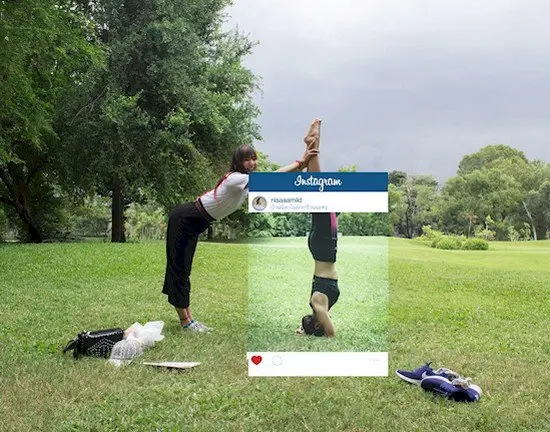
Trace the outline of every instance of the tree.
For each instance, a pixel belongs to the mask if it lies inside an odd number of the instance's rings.
[[[550,181],[550,164],[545,163],[538,161],[532,161],[525,167],[515,167],[516,171],[516,177],[520,183],[521,189],[521,200],[517,207],[517,224],[521,224],[524,220],[523,215],[527,217],[533,239],[544,238],[547,230],[547,225],[544,214],[549,209],[550,205],[548,200],[544,201],[544,184]]]
[[[519,186],[515,179],[496,168],[475,170],[469,173],[449,179],[443,187],[441,205],[441,221],[448,231],[456,233],[470,234],[473,226],[478,221],[482,223],[486,221],[487,216],[491,216],[493,223],[500,227],[497,231],[497,239],[506,239],[508,235],[505,221],[513,212],[516,204],[520,198],[520,191]]]
[[[274,215],[273,235],[277,237],[296,236],[305,236],[311,229],[311,214],[307,213],[279,213]]]
[[[258,156],[257,165],[257,172],[274,172],[278,170],[278,169],[282,167],[278,164],[270,161],[268,155],[258,150],[256,150],[257,156]]]
[[[339,231],[345,236],[387,236],[391,234],[387,214],[383,213],[344,213],[339,216],[338,221]]]
[[[90,17],[96,24],[101,39],[109,51],[108,66],[103,73],[92,77],[73,100],[58,120],[63,131],[64,145],[59,153],[71,155],[63,164],[70,186],[94,190],[112,198],[112,242],[125,242],[124,212],[129,204],[139,198],[143,188],[154,191],[155,198],[167,211],[183,201],[194,198],[226,171],[233,152],[237,145],[259,136],[254,120],[258,112],[250,96],[257,85],[255,76],[241,64],[242,58],[249,54],[254,44],[236,32],[222,32],[223,8],[229,4],[229,0],[203,0],[192,2],[181,0],[152,1],[132,0],[102,0],[94,3]]]
[[[404,217],[406,210],[406,206],[404,194],[402,190],[399,187],[392,183],[389,183],[388,188],[388,210],[389,222],[393,230],[393,234],[398,235],[406,231],[403,225]]]
[[[403,185],[407,178],[407,174],[406,173],[402,171],[398,171],[394,170],[394,171],[389,172],[388,179],[389,184],[392,184],[398,187]]]
[[[341,166],[338,170],[338,172],[356,172],[357,170],[357,168],[355,164],[353,164],[349,166]]]
[[[4,240],[8,230],[9,224],[8,218],[7,217],[2,206],[0,206],[0,242]]]
[[[498,145],[489,145],[482,148],[477,152],[463,157],[459,165],[457,175],[462,176],[471,173],[474,171],[482,169],[489,169],[501,166],[504,161],[511,161],[516,165],[526,164],[528,161],[523,152],[505,145],[500,144]]]
[[[529,214],[529,218],[531,222],[531,229],[535,241],[538,238],[547,238],[550,233],[550,180],[545,180],[537,190],[531,190],[523,200],[526,210]]]
[[[486,186],[486,190],[492,190],[492,196],[499,195],[503,201],[495,202],[495,209],[487,207],[487,203],[475,202],[482,198],[486,201],[487,194],[477,195],[472,196],[468,209],[463,210],[463,216],[469,218],[469,229],[473,220],[470,216],[474,215],[473,208],[484,209],[475,214],[475,219],[482,222],[487,215],[495,215],[500,214],[494,222],[498,239],[509,238],[509,233],[524,229],[523,224],[527,222],[534,240],[539,237],[539,223],[544,231],[544,221],[537,220],[533,217],[534,207],[538,207],[538,201],[532,197],[537,195],[539,187],[546,179],[550,180],[548,164],[536,161],[530,162],[521,151],[515,149],[505,145],[489,145],[472,154],[464,156],[460,163],[458,173],[460,177],[474,182],[482,177],[489,178],[481,173],[478,177],[467,177],[477,172],[486,173],[496,182],[493,186]],[[508,191],[508,195],[503,194],[504,189]],[[463,205],[465,197],[461,198]],[[476,187],[472,184],[472,189]]]
[[[60,93],[63,89],[76,86],[83,72],[100,58],[100,53],[89,39],[89,30],[82,16],[70,1],[37,0],[32,2],[0,2],[0,79],[1,83],[0,100],[0,203],[9,207],[18,219],[26,240],[33,242],[42,242],[49,229],[55,222],[50,219],[55,209],[59,207],[59,193],[55,188],[56,172],[53,168],[50,150],[59,144],[53,126],[54,109]]]
[[[429,175],[406,176],[406,174],[394,171],[391,177],[392,181],[389,186],[389,203],[390,219],[396,232],[403,235],[408,238],[412,238],[417,235],[421,234],[421,227],[424,225],[434,225],[436,215],[438,192],[438,184],[434,177]],[[393,181],[399,183],[399,186],[396,185]]]

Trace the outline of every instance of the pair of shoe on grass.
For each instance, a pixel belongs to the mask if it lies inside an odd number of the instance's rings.
[[[436,394],[439,394],[445,397],[458,402],[476,402],[481,398],[482,392],[480,387],[470,383],[470,378],[466,378],[451,370],[446,368],[442,368],[435,370],[430,366],[431,362],[429,362],[412,371],[408,371],[400,369],[396,370],[396,374],[402,379],[410,383],[421,386],[424,390],[431,391]]]

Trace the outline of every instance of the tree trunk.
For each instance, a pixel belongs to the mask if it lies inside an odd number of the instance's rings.
[[[29,204],[28,189],[25,183],[21,183],[16,185],[12,178],[8,176],[5,170],[0,177],[6,188],[11,194],[11,198],[0,197],[0,203],[3,203],[13,207],[20,218],[28,235],[27,240],[32,243],[41,243],[44,241],[44,237],[40,228],[32,216],[32,212]]]
[[[207,240],[212,240],[213,238],[213,229],[211,225],[209,226],[208,227],[207,236]]]
[[[525,202],[525,201],[522,200],[522,203],[529,219],[531,224],[533,234],[533,238],[536,242],[537,238],[537,232],[534,223],[533,219],[529,211]]]
[[[406,213],[405,218],[406,218],[405,223],[406,221],[406,227],[405,225],[406,232],[405,234],[407,238],[412,239],[412,222],[411,218],[408,213]]]
[[[124,243],[126,240],[125,236],[124,219],[124,200],[121,181],[116,177],[113,182],[112,199],[112,219],[111,242],[115,242]]]
[[[15,207],[18,214],[23,222],[28,234],[28,241],[31,243],[42,243],[44,240],[43,235],[40,229],[34,221],[31,214],[31,211],[26,201],[27,201],[25,197],[19,197]]]

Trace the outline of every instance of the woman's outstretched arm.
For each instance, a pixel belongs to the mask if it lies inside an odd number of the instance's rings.
[[[300,171],[304,168],[307,167],[311,159],[318,156],[319,150],[311,148],[307,148],[301,160],[297,160],[289,165],[279,168],[276,172],[293,172]]]

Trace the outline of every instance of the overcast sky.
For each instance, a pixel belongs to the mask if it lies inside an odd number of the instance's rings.
[[[550,160],[550,0],[479,0],[473,1],[437,0],[234,0],[234,5],[226,10],[229,16],[226,26],[240,31],[259,43],[244,64],[261,78],[262,93],[256,95],[256,102],[262,111],[259,120],[263,141],[254,144],[275,162],[285,165],[300,156],[303,150],[301,140],[312,117],[323,118],[321,145],[323,169],[328,171],[355,164],[359,171],[381,171],[402,170],[410,174],[432,174],[441,182],[455,175],[461,158],[489,144],[505,144],[523,151],[528,159]]]

